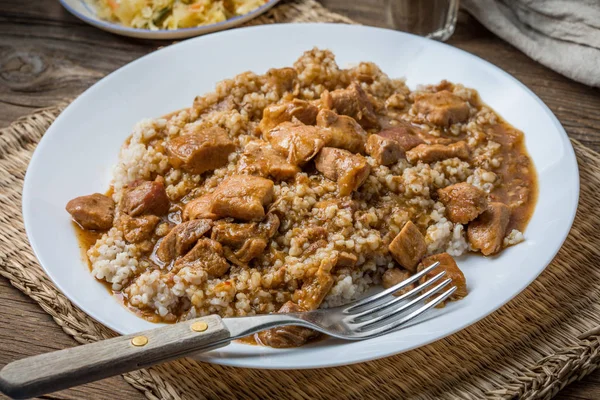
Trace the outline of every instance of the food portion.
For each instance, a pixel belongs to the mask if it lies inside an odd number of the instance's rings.
[[[106,230],[111,228],[113,224],[115,206],[112,199],[104,195],[95,192],[94,194],[75,198],[68,202],[65,209],[70,213],[75,222],[84,229],[91,230]]]
[[[244,15],[268,2],[268,0],[155,0],[151,1],[141,0],[88,0],[95,6],[99,17],[106,20],[118,22],[127,27],[154,30],[166,29],[171,30],[183,28],[188,28],[217,23],[238,16]]]
[[[263,75],[247,72],[219,83],[214,92],[196,98],[191,107],[162,118],[141,121],[121,149],[109,195],[94,194],[70,200],[66,208],[87,239],[87,255],[93,276],[104,283],[139,315],[151,321],[174,322],[212,313],[227,317],[280,312],[301,312],[344,304],[362,295],[370,286],[392,287],[436,261],[441,265],[420,281],[424,282],[444,270],[458,288],[449,301],[458,300],[468,295],[468,283],[455,258],[469,252],[490,256],[524,240],[523,233],[535,205],[537,189],[535,170],[525,150],[522,133],[509,125],[480,100],[475,90],[444,81],[410,91],[402,79],[391,79],[372,63],[364,62],[346,70],[338,67],[331,52],[314,49],[303,54],[292,67],[272,69]],[[295,347],[311,340],[316,334],[307,328],[285,327],[259,333],[256,342],[275,347]],[[414,284],[395,294],[400,295],[414,288]]]

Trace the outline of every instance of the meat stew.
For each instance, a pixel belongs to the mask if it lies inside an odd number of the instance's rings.
[[[410,92],[402,80],[390,79],[371,62],[348,69],[338,69],[330,52],[315,49],[305,53],[291,69],[273,70],[264,75],[246,73],[219,84],[217,92],[196,98],[191,108],[139,125],[123,147],[108,195],[95,194],[72,200],[67,207],[77,225],[78,235],[92,274],[137,314],[153,322],[172,322],[214,313],[226,317],[331,307],[353,300],[371,285],[389,286],[435,260],[441,260],[460,285],[460,294],[449,300],[456,300],[467,295],[468,284],[453,257],[470,252],[490,256],[524,240],[523,233],[536,204],[537,186],[535,169],[526,151],[522,133],[507,123],[479,99],[476,91],[445,81]],[[258,343],[280,347],[296,346],[313,339],[314,334],[306,330],[280,329],[257,336]]]

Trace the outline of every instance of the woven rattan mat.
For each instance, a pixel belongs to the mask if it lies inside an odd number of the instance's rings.
[[[292,398],[297,399],[330,398],[421,398],[426,399],[453,398],[513,398],[548,399],[567,384],[588,374],[600,364],[598,353],[600,333],[600,257],[597,228],[600,223],[600,155],[573,140],[580,167],[581,193],[578,213],[570,235],[558,255],[537,280],[507,305],[483,320],[447,338],[410,352],[380,360],[344,367],[317,370],[277,371],[241,369],[202,364],[186,359],[123,375],[125,379],[151,399],[242,398]],[[46,130],[61,111],[62,106],[41,110],[20,119],[0,132],[0,273],[16,287],[34,300],[70,335],[83,344],[114,336],[111,331],[97,323],[73,305],[53,285],[43,272],[29,246],[21,216],[21,196],[24,174],[33,151]],[[300,0],[279,5],[256,23],[318,20],[352,22],[324,10],[311,0]]]

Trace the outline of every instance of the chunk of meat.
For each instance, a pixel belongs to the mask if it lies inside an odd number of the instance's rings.
[[[319,333],[311,329],[298,326],[283,326],[260,332],[255,335],[255,339],[260,344],[276,348],[289,348],[302,346],[310,339],[319,335]],[[288,301],[279,309],[278,313],[294,313],[307,311],[291,301]]]
[[[290,122],[285,122],[270,131],[267,137],[272,146],[286,155],[288,161],[294,165],[302,166],[314,157],[321,149],[326,142],[323,138],[322,129],[314,126],[302,125]]]
[[[284,122],[290,122],[294,118],[306,125],[314,125],[317,117],[318,110],[317,106],[306,101],[298,99],[295,99],[291,101],[267,106],[263,111],[263,116],[258,128],[264,134]]]
[[[377,134],[373,134],[369,136],[366,147],[366,152],[372,157],[381,165],[390,165],[399,161],[400,159],[405,158],[405,151],[396,140],[387,138]]]
[[[231,262],[239,266],[246,268],[248,267],[248,263],[253,259],[261,255],[265,250],[268,244],[266,240],[261,238],[249,238],[239,250],[235,251],[232,250],[228,247],[224,247],[224,253],[226,258]]]
[[[225,246],[236,248],[242,247],[248,239],[259,235],[258,228],[258,223],[238,223],[222,220],[215,223],[211,233],[211,238]]]
[[[283,68],[273,68],[268,70],[266,74],[266,78],[267,84],[277,92],[280,96],[286,92],[290,92],[294,91],[295,81],[297,77],[297,73],[295,69],[288,67]]]
[[[467,230],[467,237],[472,247],[479,250],[486,256],[494,254],[501,250],[502,244],[509,224],[511,213],[510,208],[505,204],[498,202],[491,202],[486,210],[476,219],[469,223]]]
[[[115,208],[113,200],[106,196],[95,192],[94,194],[75,198],[69,201],[66,206],[66,210],[72,217],[75,222],[79,224],[82,228],[90,230],[107,230],[112,228]]]
[[[198,240],[212,228],[212,221],[207,219],[196,219],[190,221],[181,223],[177,225],[161,240],[156,252],[157,258],[164,263],[168,264],[173,260],[187,253]]]
[[[298,290],[293,296],[298,299],[298,304],[307,310],[313,310],[318,308],[327,294],[328,294],[334,283],[334,279],[331,274],[331,270],[335,265],[337,257],[333,257],[322,260],[318,270],[309,280],[304,282],[300,290]]]
[[[383,138],[395,140],[405,152],[421,144],[425,143],[424,140],[415,133],[408,124],[401,124],[381,131],[377,134]]]
[[[406,152],[406,158],[411,164],[415,164],[419,161],[426,163],[430,163],[456,157],[462,160],[467,160],[471,154],[465,141],[460,141],[449,145],[437,144],[421,144]]]
[[[372,69],[370,71],[366,71],[360,66],[365,66],[369,63],[360,63],[360,64],[348,70],[346,70],[351,80],[355,80],[359,82],[364,82],[369,84],[373,83],[375,79],[377,79],[378,72]]]
[[[210,211],[222,217],[230,217],[246,221],[259,221],[263,219],[265,215],[264,207],[271,203],[274,195],[274,185],[272,180],[259,177],[247,175],[233,175],[223,181],[217,188],[214,193],[212,205]]]
[[[227,111],[232,110],[237,107],[234,93],[230,93],[224,97],[223,97],[218,101],[210,106],[207,107],[205,98],[199,96],[194,99],[193,105],[190,111],[193,117],[207,114],[216,111]],[[162,118],[169,119],[180,113],[180,110],[167,115]],[[184,130],[180,133],[184,134],[190,131],[193,125],[189,125],[188,127],[184,126]]]
[[[228,162],[228,156],[236,149],[235,145],[229,138],[225,130],[217,126],[209,128],[201,128],[190,134],[185,134],[170,140],[166,145],[167,152],[170,164],[175,168],[180,168],[192,174],[198,174],[218,168],[224,165]]]
[[[448,298],[451,300],[458,300],[464,298],[468,293],[465,276],[461,270],[460,270],[452,256],[446,253],[440,253],[424,258],[418,269],[420,271],[436,262],[440,262],[440,265],[429,272],[419,280],[421,284],[434,277],[442,271],[447,271],[442,280],[448,278],[452,279],[452,285],[456,286],[456,291]],[[443,307],[443,303],[441,303],[441,307]]]
[[[153,215],[144,215],[137,217],[132,217],[126,214],[121,214],[117,223],[125,238],[130,243],[139,243],[151,239],[153,233],[156,226],[160,221],[160,217]]]
[[[197,241],[195,246],[184,256],[176,260],[172,272],[176,273],[182,269],[187,267],[193,270],[202,270],[206,272],[209,278],[218,278],[222,276],[229,270],[230,266],[223,255],[223,247],[217,242],[207,238],[202,238]]]
[[[274,213],[268,213],[264,221],[259,223],[237,223],[226,221],[220,221],[216,222],[211,233],[211,239],[218,241],[223,245],[236,248],[241,247],[249,238],[258,237],[266,239],[270,239],[274,236],[278,229],[280,224],[279,218]]]
[[[393,258],[403,267],[412,273],[416,272],[416,267],[427,251],[427,246],[423,235],[412,221],[408,221],[397,236],[392,241],[389,245],[388,248]]]
[[[255,174],[264,177],[270,176],[277,180],[285,180],[293,178],[300,171],[299,167],[287,161],[285,157],[278,151],[272,148],[267,142],[261,141],[252,141],[246,145],[245,150],[238,164],[238,170],[240,173]]]
[[[354,254],[342,251],[338,253],[336,268],[353,268],[356,264],[358,260],[358,257]]]
[[[316,121],[318,127],[326,128],[321,131],[324,136],[325,146],[339,148],[347,150],[353,153],[364,153],[365,149],[365,143],[367,135],[361,126],[351,117],[343,115],[337,115],[334,111],[324,109],[319,112]]]
[[[211,193],[199,197],[190,201],[185,205],[183,210],[182,217],[184,221],[198,219],[208,219],[215,220],[219,218],[219,216],[211,211],[212,207],[213,198],[213,194]]]
[[[415,96],[414,110],[418,113],[424,114],[430,122],[436,125],[446,127],[456,123],[463,122],[467,120],[469,116],[469,107],[467,103],[459,97],[455,95],[452,92],[445,90],[434,93],[420,93]]]
[[[395,120],[395,125],[394,125],[383,130],[378,134],[397,140],[407,152],[409,150],[420,144],[426,143],[427,144],[451,144],[453,140],[446,137],[437,136],[425,131],[419,126],[403,120]]]
[[[323,174],[326,178],[337,181],[340,195],[345,196],[350,194],[361,186],[370,174],[370,166],[364,157],[360,155],[353,154],[346,150],[328,147],[324,147],[315,160],[316,169]]]
[[[411,273],[403,269],[399,268],[390,268],[383,274],[382,279],[382,286],[387,289],[396,285],[411,277]],[[393,294],[395,296],[400,296],[415,288],[415,283],[410,283],[412,284],[407,285]]]
[[[487,196],[484,191],[468,183],[463,182],[446,187],[438,190],[439,201],[445,205],[446,209],[446,213],[450,221],[455,223],[466,224],[478,217],[487,207]]]
[[[373,109],[373,105],[367,95],[358,83],[354,82],[345,89],[340,89],[329,92],[324,92],[320,98],[325,107],[335,110],[339,114],[347,115],[353,118],[363,127],[367,129],[379,126],[377,117]]]
[[[211,239],[217,241],[223,245],[226,258],[237,265],[246,267],[249,262],[263,253],[267,246],[269,241],[278,230],[280,221],[278,217],[270,212],[262,223],[236,223],[225,221],[218,221],[213,228],[211,235]]]
[[[126,213],[133,217],[141,215],[148,215],[150,214],[160,216],[167,214],[169,210],[170,204],[163,183],[159,181],[136,181],[130,185],[123,195],[121,202],[121,209]]]

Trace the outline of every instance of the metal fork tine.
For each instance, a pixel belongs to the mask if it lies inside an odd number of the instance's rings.
[[[453,281],[449,278],[448,278],[430,290],[416,298],[412,300],[408,303],[402,305],[391,312],[371,319],[367,322],[361,325],[358,329],[358,331],[364,331],[365,329],[374,325],[379,325],[380,323],[388,320],[411,308],[418,303],[425,299],[429,298],[440,291],[445,287]]]
[[[457,288],[454,286],[441,294],[441,295],[425,305],[409,314],[382,327],[377,328],[367,331],[364,336],[360,337],[363,339],[371,338],[383,335],[393,330],[398,328],[403,325],[434,307],[440,303],[445,300],[455,292]]]
[[[380,311],[386,309],[399,302],[406,300],[416,294],[431,286],[435,283],[446,274],[446,271],[442,271],[432,278],[428,280],[422,284],[415,287],[408,292],[396,297],[394,297],[389,301],[381,304],[371,309],[366,310],[355,315],[351,322],[361,322],[358,320],[365,316],[371,315]]]
[[[429,272],[441,264],[439,262],[435,262],[426,268],[402,282],[374,295],[358,301],[347,308],[343,312],[346,314],[357,309],[371,304],[390,294],[394,293],[408,285],[416,281]]]

